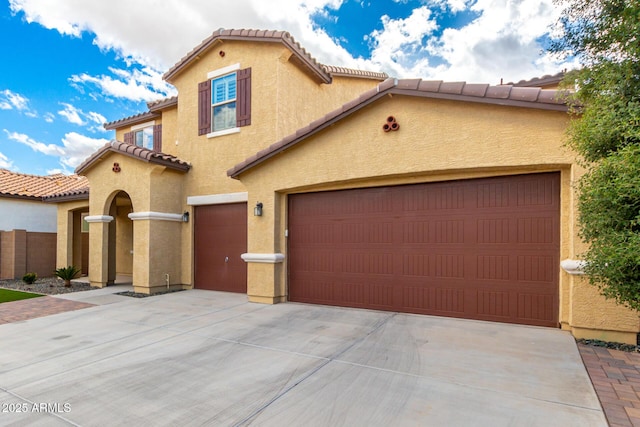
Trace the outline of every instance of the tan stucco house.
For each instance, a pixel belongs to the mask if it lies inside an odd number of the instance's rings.
[[[574,335],[635,343],[639,327],[638,315],[604,300],[579,274],[582,245],[577,236],[574,183],[582,172],[573,153],[563,145],[569,116],[561,93],[547,80],[498,85],[388,78],[386,74],[321,65],[286,32],[243,30],[219,30],[190,52],[163,76],[176,87],[179,96],[148,104],[148,112],[105,124],[115,131],[116,139],[99,150],[76,169],[90,181],[90,195],[62,194],[58,200],[58,265],[68,265],[78,258],[78,216],[84,213],[89,224],[89,279],[94,286],[107,286],[120,274],[131,274],[136,292],[154,293],[169,288],[196,288],[246,293],[251,302],[270,303],[292,301],[545,326],[570,330]]]

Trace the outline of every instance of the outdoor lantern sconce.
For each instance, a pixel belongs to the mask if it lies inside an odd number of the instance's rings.
[[[260,202],[258,202],[254,208],[254,216],[262,216],[263,208],[263,204]]]
[[[182,220],[184,223],[188,223],[189,221],[189,216],[190,216],[189,212],[185,211],[182,216]]]

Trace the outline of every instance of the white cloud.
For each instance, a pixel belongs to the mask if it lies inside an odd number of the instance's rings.
[[[60,103],[65,109],[58,111],[58,114],[65,118],[69,122],[81,126],[85,125],[86,123],[81,117],[81,111],[72,105],[67,103]]]
[[[65,109],[58,111],[58,114],[63,117],[69,122],[81,126],[88,126],[88,129],[93,132],[100,131],[105,131],[102,125],[107,122],[106,118],[98,112],[90,112],[86,113],[82,110],[68,103],[60,103]],[[48,121],[53,121],[52,117],[46,115],[45,120]]]
[[[405,70],[410,69],[416,61],[424,60],[426,54],[423,41],[438,28],[437,23],[432,17],[432,11],[424,6],[413,10],[410,16],[405,19],[398,19],[394,20],[385,15],[381,17],[383,29],[373,31],[368,38],[373,46],[371,61],[387,69],[391,75],[402,75],[406,74]],[[428,66],[428,59],[424,65]]]
[[[109,142],[107,139],[101,138],[91,138],[74,132],[66,133],[62,140],[64,153],[60,160],[62,164],[71,168],[74,169],[97,150]]]
[[[101,138],[92,138],[73,132],[67,133],[62,140],[62,145],[52,144],[47,144],[37,141],[25,134],[15,132],[11,132],[6,129],[3,130],[7,135],[8,139],[18,142],[27,146],[38,153],[59,158],[60,164],[66,168],[74,169],[94,152],[109,141]],[[0,156],[0,163],[2,158]]]
[[[9,160],[7,156],[0,152],[0,168],[5,169],[12,169],[13,167],[13,162]]]
[[[69,80],[78,88],[82,88],[82,85],[92,85],[98,88],[103,96],[125,99],[137,102],[144,101],[150,101],[165,97],[172,96],[177,94],[173,87],[162,80],[162,73],[149,67],[145,67],[141,70],[135,69],[132,71],[113,68],[109,68],[115,77],[104,75],[96,76],[92,76],[85,73],[77,75],[73,75]]]
[[[7,89],[0,92],[0,110],[11,110],[28,111],[28,99],[20,94],[12,92],[12,91]]]
[[[8,139],[21,143],[30,147],[35,151],[46,155],[55,156],[60,156],[64,154],[63,150],[60,146],[53,144],[46,144],[35,140],[29,137],[28,135],[15,132],[11,132],[6,129],[4,131],[7,135]]]
[[[44,116],[44,120],[48,123],[53,123],[55,118],[55,115],[52,113],[46,113]]]
[[[339,8],[344,0],[235,0],[232,8],[222,1],[202,0],[166,0],[162,2],[151,0],[113,0],[106,2],[79,0],[10,0],[11,10],[24,12],[27,21],[36,22],[67,35],[78,36],[85,31],[95,34],[94,43],[102,49],[112,49],[129,62],[143,65],[142,71],[111,70],[113,75],[78,74],[71,81],[79,86],[94,85],[108,96],[144,101],[171,94],[159,79],[160,73],[152,70],[166,70],[218,28],[250,28],[287,30],[318,60],[327,64],[386,71],[398,77],[418,77],[473,81],[498,82],[501,76],[508,80],[519,80],[557,72],[563,66],[547,58],[541,60],[539,38],[548,32],[557,15],[552,0],[426,0],[408,16],[397,19],[383,18],[381,30],[369,32],[373,50],[370,58],[355,58],[339,45],[338,41],[313,22],[311,16],[332,13]],[[463,27],[446,29],[440,36],[434,36],[437,13],[470,12],[479,16]]]

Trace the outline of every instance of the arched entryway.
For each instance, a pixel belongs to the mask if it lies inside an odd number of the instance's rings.
[[[117,278],[124,279],[128,282],[132,281],[125,278],[132,278],[133,272],[133,223],[128,215],[133,212],[133,204],[129,195],[123,191],[119,191],[114,194],[110,203],[108,211],[108,215],[114,219],[109,222],[108,241],[108,285],[114,284]]]

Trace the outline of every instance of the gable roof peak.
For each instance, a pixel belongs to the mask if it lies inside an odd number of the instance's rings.
[[[293,38],[289,32],[276,30],[236,29],[226,29],[220,28],[214,32],[188,53],[177,63],[172,67],[163,75],[163,79],[169,82],[190,64],[196,60],[219,40],[233,40],[281,43],[288,47],[293,53],[298,63],[309,71],[314,78],[323,83],[331,83],[331,75]]]
[[[190,163],[168,154],[151,150],[131,144],[115,140],[112,140],[99,149],[95,152],[81,164],[76,169],[76,174],[82,174],[84,173],[107,154],[111,152],[120,154],[149,163],[164,166],[168,168],[182,172],[187,172],[191,167]]]
[[[293,52],[293,62],[307,70],[314,79],[321,83],[331,83],[333,75],[372,79],[381,81],[389,77],[386,73],[352,69],[344,67],[325,65],[318,62],[288,31],[274,30],[240,29],[229,29],[219,28],[188,53],[177,63],[164,74],[163,78],[169,82],[192,62],[214,45],[217,41],[232,40],[262,42],[281,43]]]

